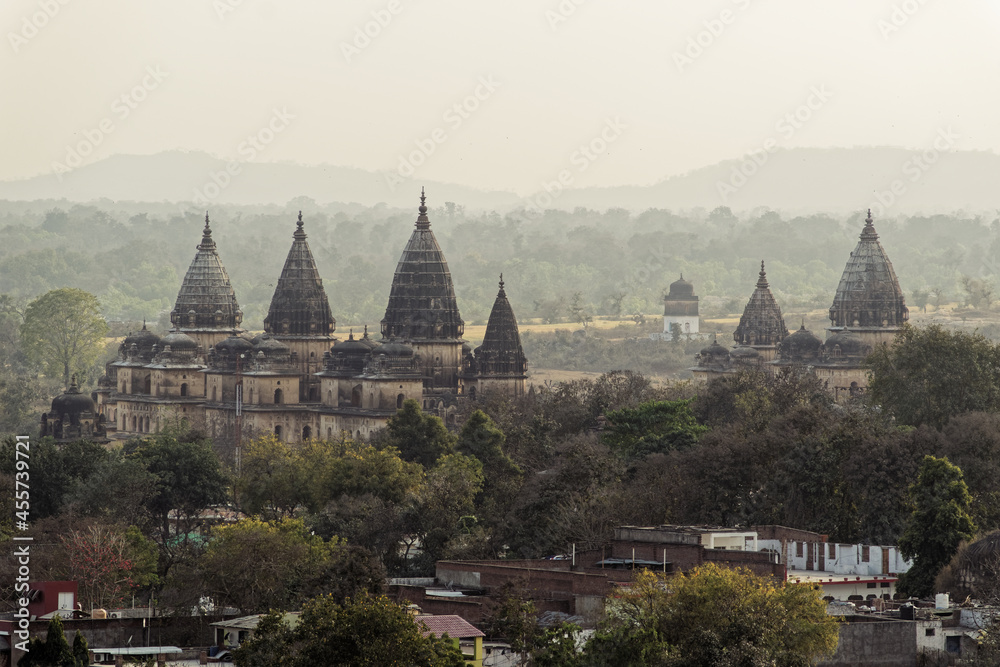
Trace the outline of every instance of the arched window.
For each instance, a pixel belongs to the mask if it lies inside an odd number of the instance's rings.
[[[352,406],[359,407],[361,406],[362,389],[361,385],[356,385],[352,390],[352,395],[351,402]]]
[[[302,440],[305,441],[311,438],[311,427],[307,425],[303,427],[302,432]]]
[[[274,433],[277,438],[280,439],[282,434],[282,427],[279,423],[279,425],[275,425],[274,429]]]
[[[146,375],[144,379],[144,393],[148,395],[151,394],[151,379],[150,375]]]
[[[327,405],[335,405],[332,390],[328,390],[327,395],[327,399],[326,401]]]
[[[126,383],[123,379],[121,387],[121,393],[127,393],[126,387]]]
[[[396,400],[396,406],[397,410],[402,408],[404,399],[405,399],[404,394],[401,393],[397,395]]]
[[[327,432],[327,437],[328,439],[332,439],[332,427],[328,427]]]
[[[318,388],[314,386],[309,388],[309,401],[314,402],[318,401]]]
[[[137,430],[137,420],[135,416],[133,416],[132,419],[132,430],[135,431]]]
[[[254,391],[252,387],[250,387],[248,391],[248,400],[247,402],[252,404],[253,402],[253,395]]]
[[[144,432],[149,432],[150,422],[149,423],[149,418],[147,415],[144,420]]]
[[[213,402],[217,400],[217,387],[213,385],[212,390],[212,399],[211,399]]]
[[[188,387],[187,383],[182,383],[180,387],[180,396],[184,397],[188,396]]]
[[[274,404],[282,404],[283,395],[282,390],[279,388],[274,390]]]

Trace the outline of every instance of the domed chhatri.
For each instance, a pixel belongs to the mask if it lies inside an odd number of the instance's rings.
[[[239,333],[243,315],[226,271],[220,259],[213,236],[207,212],[201,242],[197,247],[197,252],[182,282],[174,308],[170,314],[170,320],[174,328],[192,336],[206,349],[230,335]]]
[[[696,380],[707,381],[717,376],[736,372],[730,350],[719,344],[717,335],[713,335],[713,342],[695,355],[696,365],[688,369],[692,372]]]
[[[77,377],[74,373],[69,389],[53,399],[49,412],[42,414],[40,433],[42,437],[50,437],[59,442],[69,442],[77,440],[86,440],[97,443],[107,443],[108,441],[103,415],[99,414],[93,398],[81,392],[77,383]]]
[[[860,238],[846,265],[830,309],[831,332],[845,329],[855,331],[878,342],[890,342],[901,325],[908,321],[908,309],[893,268],[880,242],[869,210]]]
[[[497,295],[487,323],[483,344],[470,353],[464,352],[463,379],[465,384],[480,394],[484,391],[499,389],[512,395],[519,396],[524,394],[527,375],[527,365],[522,346],[515,315],[507,297],[503,277],[501,273]]]
[[[668,293],[664,298],[664,320],[663,337],[673,337],[676,324],[678,333],[687,336],[699,335],[699,297],[695,295],[693,284],[683,278],[683,273],[678,280],[673,282],[669,287]]]
[[[763,259],[755,289],[745,308],[734,334],[734,339],[739,346],[749,346],[758,350],[763,361],[772,361],[777,355],[777,346],[788,334],[781,312],[770,290]]]
[[[789,364],[793,363],[800,364],[809,364],[819,359],[823,341],[806,328],[803,321],[801,328],[788,336],[779,344],[778,348],[780,363]]]

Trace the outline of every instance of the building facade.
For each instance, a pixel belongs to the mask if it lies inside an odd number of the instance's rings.
[[[94,424],[106,425],[107,437],[120,439],[156,432],[173,423],[185,422],[204,430],[212,438],[236,442],[252,434],[272,433],[287,443],[349,435],[363,439],[385,425],[408,398],[418,400],[425,410],[448,419],[459,402],[484,391],[501,391],[520,396],[525,390],[527,370],[516,321],[501,281],[482,345],[474,351],[463,339],[464,323],[459,314],[450,270],[431,229],[423,192],[416,224],[394,274],[379,342],[370,338],[367,329],[357,338],[352,330],[345,341],[334,338],[336,323],[299,214],[290,248],[274,292],[261,334],[252,337],[240,327],[243,315],[213,239],[208,215],[194,260],[184,278],[171,316],[172,330],[162,338],[144,328],[122,341],[117,359],[109,363],[94,395]]]

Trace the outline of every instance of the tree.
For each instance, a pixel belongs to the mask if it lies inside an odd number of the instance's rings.
[[[72,649],[73,659],[74,657],[73,667],[89,667],[90,663],[89,648],[86,638],[77,630],[75,634]]]
[[[333,667],[382,667],[386,665],[403,665],[415,667],[461,667],[465,664],[460,651],[449,638],[424,637],[420,626],[404,606],[390,601],[387,597],[362,594],[341,603],[327,595],[307,601],[303,606],[298,623],[292,626],[277,612],[270,613],[260,621],[253,636],[234,652],[234,663],[241,667],[313,667],[318,664]]]
[[[925,423],[939,429],[953,416],[972,411],[995,411],[1000,409],[1000,349],[982,335],[946,330],[938,324],[921,328],[905,325],[890,346],[878,346],[869,357],[870,375],[868,394],[871,402],[882,407],[902,423],[917,426]]]
[[[363,592],[381,593],[384,573],[366,551],[352,547],[337,538],[327,541],[309,533],[301,519],[285,518],[274,522],[246,519],[216,528],[212,534],[212,539],[198,563],[205,589],[217,598],[220,603],[239,607],[243,613],[265,612],[270,609],[295,609],[308,598],[321,594],[331,594],[338,601]]]
[[[103,340],[108,331],[108,326],[101,314],[100,306],[95,296],[78,288],[62,288],[48,292],[28,305],[21,328],[21,339],[24,350],[29,359],[43,368],[46,373],[54,377],[62,377],[64,385],[68,386],[71,373],[85,373],[94,365],[103,350]]]
[[[128,441],[123,449],[126,458],[138,461],[155,479],[154,493],[148,498],[146,506],[158,531],[158,541],[161,551],[161,575],[165,576],[176,560],[190,550],[190,536],[205,523],[201,511],[224,502],[227,496],[227,480],[209,441],[194,438],[192,434],[167,430],[146,439]]]
[[[477,500],[477,505],[491,522],[500,522],[515,500],[523,478],[522,470],[504,453],[505,436],[489,416],[477,409],[470,416],[463,426],[458,437],[458,448],[460,452],[475,457],[482,465],[484,482],[482,492]]]
[[[816,588],[795,584],[779,584],[769,577],[758,576],[745,569],[731,569],[709,564],[687,572],[668,577],[640,570],[631,586],[609,599],[606,618],[586,648],[586,664],[647,665],[681,666],[704,665],[731,667],[746,665],[774,665],[778,667],[806,667],[819,657],[832,653],[837,645],[837,622],[826,614],[826,605]]]
[[[425,484],[417,491],[415,502],[410,509],[410,528],[414,537],[420,540],[425,567],[432,571],[434,562],[445,557],[447,549],[461,539],[467,526],[476,524],[474,500],[483,488],[483,465],[475,458],[461,454],[449,454],[441,457],[433,468],[428,471]]]
[[[900,576],[899,589],[910,596],[925,597],[932,594],[935,576],[954,556],[962,540],[971,540],[975,532],[975,527],[967,512],[971,499],[960,468],[950,463],[947,458],[924,456],[916,483],[910,487],[910,495],[915,507],[899,544],[903,557],[913,560],[913,566]]]
[[[134,565],[129,553],[128,543],[125,534],[121,531],[109,526],[94,525],[86,530],[73,530],[61,540],[69,557],[69,572],[72,579],[79,582],[81,602],[89,608],[111,608],[120,606],[136,585],[132,572]]]
[[[455,437],[449,433],[442,420],[436,416],[424,414],[416,400],[406,399],[397,414],[389,418],[387,425],[390,444],[398,449],[403,460],[416,462],[426,467],[432,467],[441,456],[454,452]]]
[[[19,660],[18,667],[74,667],[78,664],[76,657],[65,636],[64,627],[60,617],[57,613],[49,622],[45,640],[35,637],[29,638],[28,652]],[[81,664],[85,665],[89,664],[89,660]]]
[[[635,408],[626,408],[606,413],[608,425],[602,435],[605,442],[613,450],[630,460],[640,459],[651,454],[687,449],[695,444],[699,437],[709,429],[699,424],[690,407],[692,400],[675,401],[652,401],[644,403]]]

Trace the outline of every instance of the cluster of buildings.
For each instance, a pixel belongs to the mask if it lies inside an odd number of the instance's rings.
[[[520,395],[525,391],[527,367],[514,314],[506,295],[502,276],[481,347],[474,349],[462,338],[464,330],[448,265],[432,231],[423,193],[415,227],[396,267],[378,342],[365,331],[338,341],[334,336],[335,320],[307,239],[301,214],[260,335],[249,337],[241,327],[242,312],[213,237],[208,216],[194,258],[182,282],[170,319],[173,329],[162,337],[144,328],[125,338],[92,397],[81,393],[76,383],[52,402],[52,409],[42,417],[41,434],[63,442],[83,438],[100,442],[152,433],[180,420],[204,429],[212,438],[238,441],[243,432],[272,433],[287,443],[346,434],[362,439],[385,425],[407,399],[418,400],[425,411],[448,419],[461,401],[488,390]]]
[[[807,368],[825,383],[838,399],[863,392],[867,385],[865,359],[878,344],[891,342],[908,318],[904,297],[892,266],[880,242],[869,210],[860,238],[846,265],[829,312],[830,323],[825,341],[803,326],[789,334],[779,307],[770,291],[763,260],[755,289],[744,310],[734,334],[736,346],[728,349],[715,341],[696,355],[696,365],[690,369],[698,380],[706,380],[749,367],[778,368],[792,366]],[[665,300],[664,332],[697,333],[697,298],[690,283],[682,279],[672,284]]]

